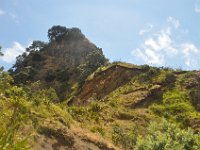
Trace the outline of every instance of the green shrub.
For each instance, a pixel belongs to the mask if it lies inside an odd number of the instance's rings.
[[[6,89],[5,96],[6,94],[6,99],[4,100],[0,99],[1,103],[4,107],[3,108],[0,112],[0,149],[9,149],[22,150],[29,149],[28,142],[28,131],[22,138],[21,135],[21,130],[23,123],[27,123],[29,119],[30,112],[29,111],[30,107],[29,103],[25,100],[25,94],[22,88],[16,87],[18,86],[14,86],[9,89]]]
[[[56,77],[56,72],[53,71],[53,70],[49,70],[46,72],[45,81],[50,82],[54,81]]]
[[[169,72],[167,73],[166,73],[165,77],[164,84],[168,86],[174,87],[174,84],[176,80],[176,76],[173,74],[175,73]]]
[[[88,119],[89,113],[89,112],[88,108],[84,107],[79,107],[71,106],[73,107],[69,107],[68,110],[69,114],[76,120],[80,122],[83,122]]]
[[[109,105],[116,108],[117,107],[119,106],[119,101],[116,99],[111,98],[109,101]]]
[[[105,136],[105,132],[106,133],[102,126],[96,126],[98,127],[94,127],[90,130],[95,133],[99,133],[100,135]]]
[[[182,91],[175,89],[176,90],[171,90],[164,93],[162,103],[158,104],[154,104],[150,106],[150,110],[155,114],[161,117],[164,117],[168,119],[171,119],[183,124],[184,125],[186,125],[193,115],[195,116],[196,113],[195,110],[190,101],[188,94]]]
[[[100,119],[99,111],[100,111],[98,103],[97,105],[95,104],[94,106],[93,104],[91,108],[91,106],[89,107],[79,107],[73,106],[68,108],[69,115],[70,113],[74,119],[78,121],[83,123],[83,122],[87,121],[91,121],[93,120],[98,123]]]
[[[200,111],[200,89],[194,89],[192,90],[191,90],[190,94],[193,106],[199,111]]]
[[[93,102],[92,104],[91,102],[90,109],[90,110],[97,113],[101,111],[102,110],[102,106],[97,102]]]
[[[138,80],[141,82],[151,82],[152,81],[154,77],[158,76],[160,72],[160,69],[155,67],[151,67],[147,69],[145,67],[145,71],[147,71],[143,73],[138,76]]]
[[[189,102],[189,100],[190,102],[189,97],[187,93],[182,91],[178,89],[173,89],[175,90],[171,90],[164,93],[163,98],[163,103],[166,104],[172,104],[182,102]]]
[[[126,132],[121,128],[117,125],[116,125],[113,127],[112,140],[115,145],[121,145],[123,149],[133,149],[135,142],[134,133],[133,135],[130,131],[129,133]]]
[[[140,66],[141,69],[145,71],[148,71],[150,68],[150,66],[146,64],[147,65],[144,65]]]
[[[165,120],[163,120],[159,123],[151,123],[148,129],[148,134],[143,137],[141,136],[137,138],[137,140],[135,148],[137,150],[199,150],[200,146],[200,134],[194,134],[191,129],[185,130],[183,130],[177,127],[177,125],[173,124],[170,123]]]

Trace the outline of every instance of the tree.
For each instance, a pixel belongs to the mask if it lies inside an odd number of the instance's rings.
[[[16,62],[13,66],[13,68],[21,68],[23,65],[23,63],[26,57],[27,57],[27,53],[25,51],[23,54],[16,57]]]
[[[0,45],[0,57],[3,56],[3,52],[2,54],[1,49],[2,47]],[[2,66],[0,66],[0,73],[3,71],[4,67]]]
[[[0,93],[3,93],[4,95],[5,90],[9,89],[10,87],[11,89],[11,84],[15,83],[14,82],[13,78],[6,72],[2,71],[0,71]]]
[[[33,41],[33,43],[31,44],[32,45],[27,48],[26,49],[27,53],[28,52],[38,51],[46,47],[47,45],[47,43],[40,41]]]
[[[87,58],[87,62],[84,64],[82,64],[77,68],[80,73],[79,84],[80,88],[84,83],[86,78],[93,72],[100,67],[106,64],[108,61],[103,54],[102,49],[97,49],[93,51],[88,54]]]
[[[3,52],[2,54],[1,49],[2,47],[0,45],[0,56],[3,56]]]
[[[62,26],[56,25],[58,26],[54,26],[48,30],[48,37],[50,41],[51,42],[59,39],[65,35],[67,31],[67,28]]]
[[[97,50],[90,52],[87,57],[88,63],[88,65],[89,67],[94,69],[93,71],[95,70],[101,66],[105,65],[106,61],[107,63],[108,61],[103,54],[102,49],[97,49]]]

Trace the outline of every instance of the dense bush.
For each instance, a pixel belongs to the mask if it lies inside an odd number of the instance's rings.
[[[129,150],[133,149],[135,142],[135,138],[133,133],[131,132],[128,133],[126,132],[121,128],[117,125],[116,125],[113,127],[112,140],[115,145],[121,145],[123,149],[127,149],[127,150],[131,149]]]
[[[142,73],[137,77],[138,81],[143,82],[152,82],[152,81],[154,77],[159,75],[160,71],[160,69],[155,67],[144,66],[144,69],[142,66],[142,68],[145,72]]]
[[[68,112],[71,114],[74,119],[78,121],[83,123],[84,122],[89,121],[93,121],[99,123],[100,119],[100,115],[99,114],[102,110],[103,109],[101,105],[97,103],[93,103],[88,107],[79,107],[73,106],[68,108]]]
[[[30,149],[30,143],[33,144],[33,138],[39,125],[43,124],[46,118],[51,118],[51,121],[56,120],[60,121],[68,127],[69,127],[71,120],[70,115],[65,111],[58,106],[52,103],[53,102],[58,99],[54,89],[50,88],[46,90],[42,89],[42,88],[39,82],[36,82],[22,87],[14,86],[12,77],[6,72],[0,72],[0,149],[4,150],[21,150]]]
[[[200,91],[199,93],[200,89],[194,89],[192,90],[191,90],[190,94],[192,101],[193,106],[199,111],[200,111]]]
[[[50,82],[54,81],[54,80],[56,77],[56,72],[52,70],[49,70],[46,72],[45,81]]]
[[[19,132],[21,127],[22,123],[27,122],[27,121],[29,117],[29,113],[28,108],[29,108],[28,104],[25,99],[26,94],[25,93],[22,88],[20,88],[16,86],[11,86],[13,79],[6,73],[4,72],[0,74],[0,81],[4,84],[0,84],[1,93],[0,100],[0,109],[1,107],[0,114],[0,149],[9,149],[22,150],[29,149],[28,147],[27,140],[28,136],[25,136],[21,137]]]
[[[137,138],[137,140],[135,148],[137,150],[199,150],[200,146],[200,134],[194,134],[191,129],[185,130],[180,129],[177,125],[175,125],[170,123],[165,120],[163,120],[159,123],[151,123],[148,129],[148,130],[147,134],[143,137],[141,136]]]
[[[167,92],[163,95],[163,99],[161,104],[152,104],[154,105],[150,106],[150,110],[155,114],[161,117],[166,117],[164,118],[175,120],[181,123],[183,123],[184,126],[193,115],[195,116],[195,111],[194,107],[192,107],[188,94],[177,89],[175,90],[171,90]]]

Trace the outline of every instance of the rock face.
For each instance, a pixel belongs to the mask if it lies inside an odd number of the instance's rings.
[[[27,81],[34,82],[39,80],[43,83],[44,87],[53,87],[57,92],[60,99],[64,99],[68,96],[71,91],[71,87],[77,82],[82,84],[87,76],[94,71],[100,66],[106,64],[107,60],[104,56],[102,50],[89,41],[82,33],[79,28],[73,28],[69,29],[64,27],[61,27],[65,29],[62,34],[62,36],[58,36],[57,39],[52,40],[43,47],[37,47],[33,43],[29,48],[29,53],[25,53],[18,57],[17,61],[13,68],[15,68],[11,72],[17,84],[27,83]],[[30,51],[30,49],[35,49],[33,50]]]

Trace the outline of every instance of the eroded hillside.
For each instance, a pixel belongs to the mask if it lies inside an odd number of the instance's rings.
[[[145,66],[132,66],[130,69],[130,65],[125,63],[115,63],[106,68],[98,69],[96,73],[92,74],[88,79],[83,88],[73,100],[72,104],[77,105],[69,107],[72,116],[78,121],[82,123],[84,127],[92,131],[97,132],[117,145],[124,149],[132,149],[137,142],[137,136],[146,136],[149,124],[154,123],[159,124],[164,119],[172,123],[178,124],[182,128],[192,128],[195,133],[198,133],[200,129],[199,96],[199,91],[200,79],[199,72],[196,71],[192,72],[187,72],[179,70],[174,70],[166,68],[156,68]],[[95,110],[97,114],[94,117],[90,109]],[[117,85],[114,83],[122,83]],[[121,70],[123,75],[120,75]]]
[[[19,56],[16,63],[9,73],[0,69],[0,149],[12,149],[21,150],[25,149],[46,150],[62,150],[66,149],[73,150],[130,150],[134,149],[139,150],[177,150],[181,149],[196,150],[200,149],[200,71],[189,71],[177,70],[161,67],[162,68],[152,67],[147,65],[139,66],[122,62],[109,63],[103,54],[102,50],[93,44],[76,28],[69,29],[61,26],[55,26],[48,30],[49,43],[34,41],[31,46],[26,49],[26,53]]]

